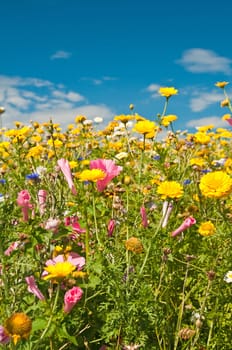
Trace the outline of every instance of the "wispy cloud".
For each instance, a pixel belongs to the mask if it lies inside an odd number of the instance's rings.
[[[83,95],[76,91],[71,90],[69,91],[65,86],[48,81],[35,78],[26,78],[16,77],[0,76],[0,105],[4,106],[6,111],[3,115],[3,126],[8,127],[13,127],[13,122],[17,120],[27,124],[32,120],[35,120],[39,122],[48,121],[51,117],[54,122],[60,123],[64,127],[73,122],[76,115],[79,114],[85,114],[88,119],[91,119],[97,117],[102,117],[105,121],[105,125],[108,121],[113,119],[114,113],[110,108],[105,105],[97,105],[89,104],[87,100]]]
[[[66,59],[70,58],[72,54],[70,52],[64,51],[60,50],[62,51],[57,51],[53,54],[52,54],[50,58],[51,60],[60,59]]]
[[[190,99],[190,107],[193,112],[199,112],[204,110],[214,103],[218,103],[223,99],[223,95],[220,93],[218,93],[213,91],[211,92],[207,92],[199,93],[197,96]]]
[[[91,84],[96,85],[102,85],[104,82],[109,81],[115,81],[119,79],[115,77],[106,76],[104,76],[100,78],[83,77],[80,79],[83,81],[89,81]]]
[[[147,92],[152,93],[151,96],[152,98],[156,98],[160,96],[158,92],[158,91],[160,87],[160,85],[155,83],[153,83],[149,85],[145,88],[146,93]]]
[[[186,124],[187,127],[196,128],[200,127],[201,126],[212,125],[210,124],[214,125],[215,128],[221,127],[225,127],[226,129],[227,125],[226,122],[221,119],[220,117],[214,116],[209,116],[211,117],[206,117],[198,119],[193,119],[188,121]]]
[[[195,73],[217,73],[232,74],[232,60],[228,58],[219,55],[213,51],[200,48],[193,48],[183,52],[181,59],[177,60],[176,63],[183,65],[186,70]]]

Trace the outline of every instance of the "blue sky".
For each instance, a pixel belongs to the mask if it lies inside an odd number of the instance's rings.
[[[3,116],[3,126],[11,127],[15,120],[27,123],[31,120],[48,121],[50,118],[64,126],[73,122],[76,115],[85,114],[89,120],[100,115],[106,123],[116,115],[129,113],[129,103],[135,104],[135,112],[151,120],[162,111],[164,99],[156,93],[160,86],[173,86],[179,90],[178,95],[171,98],[167,114],[177,114],[176,128],[190,130],[196,126],[213,124],[217,127],[228,127],[221,117],[226,111],[219,106],[223,96],[222,91],[213,85],[218,81],[227,81],[232,83],[231,14],[231,0],[213,2],[208,0],[183,1],[129,0],[10,0],[1,2],[0,21],[0,106],[4,106],[6,110]],[[232,92],[229,84],[227,89],[228,93]]]

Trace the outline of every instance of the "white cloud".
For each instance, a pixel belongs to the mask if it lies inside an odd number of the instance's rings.
[[[57,59],[66,59],[70,58],[72,54],[70,52],[59,50],[61,51],[56,51],[55,53],[51,55],[50,59],[52,60]]]
[[[193,119],[187,122],[186,125],[188,127],[192,127],[196,128],[201,126],[212,125],[210,124],[214,125],[215,128],[222,127],[226,127],[226,123],[220,117],[214,116],[209,116],[211,117],[206,117],[198,119]]]
[[[76,115],[81,114],[85,114],[88,119],[93,119],[97,117],[102,117],[104,120],[104,124],[113,119],[114,115],[110,108],[104,105],[88,105],[85,97],[75,91],[67,91],[66,87],[60,84],[55,84],[49,81],[32,78],[11,77],[5,76],[0,76],[0,104],[5,108],[5,112],[3,115],[3,126],[9,128],[13,127],[13,122],[17,120],[27,124],[32,120],[40,122],[49,121],[50,117],[56,122],[61,124],[65,128],[69,123],[73,123]]]
[[[202,111],[211,105],[215,103],[219,102],[223,99],[223,95],[221,93],[211,92],[204,92],[195,97],[193,97],[190,101],[190,107],[193,112],[197,112]]]
[[[74,102],[79,102],[84,100],[85,98],[81,95],[78,93],[71,91],[67,93],[63,92],[59,90],[54,90],[52,93],[52,95],[58,98],[64,99]]]
[[[218,73],[231,74],[232,70],[231,68],[232,60],[228,58],[219,55],[213,51],[200,48],[193,48],[183,52],[182,58],[176,62],[183,65],[186,70],[195,73]]]
[[[159,90],[160,86],[160,85],[152,83],[152,84],[149,85],[146,89],[146,91],[151,92],[157,92]]]
[[[94,85],[101,85],[106,81],[114,81],[119,79],[115,77],[106,76],[102,76],[104,77],[98,79],[89,77],[82,77],[81,80],[85,81],[89,81]]]

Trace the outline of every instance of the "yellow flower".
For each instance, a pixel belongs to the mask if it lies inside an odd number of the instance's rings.
[[[169,98],[174,95],[178,94],[178,90],[173,87],[160,87],[159,92],[160,95],[165,97],[168,98]]]
[[[106,174],[105,172],[99,169],[94,169],[90,170],[85,170],[78,174],[77,176],[80,180],[81,181],[88,181],[97,182],[99,180],[103,180],[105,178]]]
[[[87,119],[86,116],[82,115],[78,115],[77,117],[76,115],[75,122],[76,123],[81,123]]]
[[[26,339],[29,337],[32,327],[32,322],[31,320],[26,314],[22,313],[14,313],[11,317],[6,320],[5,325],[5,329],[7,334],[13,338],[13,341],[15,345],[16,345],[18,341],[22,338]]]
[[[220,88],[224,88],[227,84],[228,86],[229,82],[223,81],[221,82],[214,83],[216,84],[214,85]]]
[[[183,188],[178,182],[174,181],[164,181],[159,185],[157,189],[157,193],[160,194],[162,199],[173,198],[171,199],[177,198],[177,199],[181,197],[183,194]]]
[[[56,264],[45,267],[44,270],[48,272],[49,273],[42,278],[45,280],[53,279],[56,280],[62,279],[70,275],[72,275],[73,271],[77,268],[73,264],[68,261],[64,261],[62,262],[57,262]]]
[[[63,142],[57,139],[53,140],[51,139],[50,138],[47,142],[48,145],[56,148],[59,148],[63,146]]]
[[[212,124],[209,125],[197,127],[198,132],[205,132],[209,130],[212,130],[214,127],[214,125]]]
[[[214,234],[216,230],[215,226],[214,225],[211,221],[206,221],[201,223],[199,228],[198,231],[200,234],[200,235],[205,236],[210,236]]]
[[[222,120],[226,121],[227,120],[232,118],[231,114],[227,113],[229,114],[225,114],[222,116]]]
[[[230,103],[229,99],[227,98],[222,101],[221,102],[221,107],[228,107]]]
[[[116,121],[120,121],[125,124],[129,121],[134,119],[134,116],[132,115],[126,115],[122,114],[122,115],[115,116],[114,119]]]
[[[214,198],[221,198],[230,194],[232,190],[232,180],[230,176],[224,172],[222,171],[217,171],[209,173],[208,173],[202,176],[199,186],[202,193],[205,197]]]
[[[153,135],[154,138],[154,134],[157,128],[154,122],[146,120],[143,121],[138,121],[135,125],[133,131],[137,132],[144,135],[149,134]]]
[[[168,116],[163,116],[161,120],[161,124],[166,127],[169,126],[170,123],[176,120],[177,120],[177,116],[175,115],[166,115]]]
[[[125,242],[126,250],[131,251],[138,254],[143,252],[143,247],[142,243],[139,239],[135,237],[132,237],[130,238]]]
[[[194,137],[195,142],[201,144],[206,144],[210,142],[210,136],[203,132],[197,132]]]
[[[201,167],[205,165],[205,162],[203,158],[202,158],[194,157],[196,158],[191,158],[190,161],[190,165],[196,165]]]

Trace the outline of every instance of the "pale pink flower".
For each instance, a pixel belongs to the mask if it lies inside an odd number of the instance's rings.
[[[194,224],[196,223],[195,217],[194,219],[191,215],[190,217],[186,218],[182,224],[174,231],[171,234],[172,237],[174,237],[181,233],[185,230],[190,227]]]
[[[94,160],[90,161],[90,169],[99,169],[106,173],[106,175],[104,179],[102,180],[98,180],[97,183],[97,188],[99,192],[103,191],[111,180],[118,175],[122,171],[122,167],[121,166],[117,166],[113,160],[103,159],[96,159],[98,160]]]
[[[76,304],[82,297],[83,293],[82,289],[80,287],[74,286],[74,287],[67,291],[64,296],[64,311],[65,313],[69,313]]]
[[[45,211],[46,205],[47,191],[42,189],[38,191],[38,197],[39,207],[40,215],[43,215]]]
[[[39,289],[36,283],[34,276],[29,276],[25,278],[26,282],[28,286],[28,291],[33,294],[41,300],[45,300],[45,298],[41,291]]]
[[[0,344],[7,344],[9,343],[11,339],[7,334],[3,326],[0,325]]]
[[[110,219],[110,220],[107,227],[108,235],[108,237],[112,237],[116,224],[116,221],[114,219]]]
[[[30,196],[29,192],[27,190],[23,190],[18,193],[17,202],[17,203],[21,208],[23,216],[23,220],[26,221],[30,220],[29,219],[29,209],[32,209],[33,207],[31,203],[30,202],[31,197]]]
[[[163,218],[162,224],[162,228],[165,228],[167,226],[168,220],[170,216],[171,212],[173,208],[173,207],[172,203],[168,202],[169,201],[164,201],[162,210]]]
[[[21,242],[18,241],[14,242],[5,250],[4,255],[9,256],[10,256],[13,251],[17,249],[20,243]]]
[[[55,218],[50,218],[45,222],[44,227],[46,230],[50,230],[54,233],[57,233],[60,223],[60,220]]]
[[[78,194],[75,188],[74,184],[70,167],[68,160],[62,158],[58,160],[57,163],[63,173],[63,174],[65,177],[69,187],[74,195]]]
[[[142,220],[142,225],[144,228],[148,227],[148,222],[147,217],[146,210],[144,206],[143,205],[140,209],[140,213]]]

